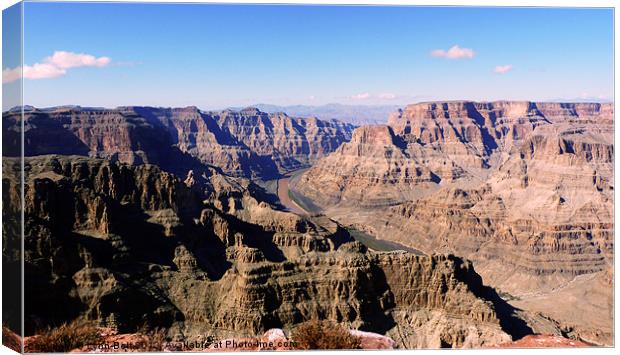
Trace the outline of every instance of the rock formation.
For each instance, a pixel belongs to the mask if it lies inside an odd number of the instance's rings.
[[[346,225],[353,225],[379,238],[388,239],[430,253],[439,252],[452,253],[472,260],[485,281],[511,297],[527,297],[561,288],[577,276],[605,272],[613,262],[613,104],[581,104],[502,102],[444,102],[413,104],[391,115],[388,126],[363,126],[354,131],[352,140],[316,163],[298,179],[290,183],[295,192],[308,198],[327,215]],[[585,319],[579,324],[573,318],[569,326],[581,329],[573,331],[589,334],[599,327],[594,319]],[[610,344],[611,318],[607,317],[605,331],[585,339],[590,342]],[[562,308],[576,307],[577,299],[556,299],[567,304]],[[608,304],[606,314],[612,314]]]
[[[321,160],[302,176],[295,189],[311,198],[320,206],[328,206],[342,203],[372,207],[378,205],[388,205],[413,199],[417,192],[433,188],[440,178],[428,168],[421,159],[411,156],[405,149],[405,143],[390,126],[379,125],[375,126],[363,126],[355,130],[350,142],[342,145],[332,154]]]
[[[181,173],[180,165],[188,169],[192,158],[203,164],[219,167],[228,174],[249,177],[273,178],[284,172],[306,166],[349,140],[353,126],[335,120],[325,121],[314,118],[293,118],[281,113],[267,114],[250,107],[240,111],[204,112],[194,107],[179,108],[121,107],[114,109],[105,109],[70,107],[47,109],[29,109],[25,114],[25,155],[30,156],[45,154],[85,155],[115,160],[132,164],[149,163]],[[18,141],[20,112],[9,111],[3,114],[3,130],[9,141]],[[4,155],[15,156],[19,153],[7,151]]]
[[[613,130],[613,106],[609,104],[570,104],[515,102],[476,103],[472,102],[417,103],[398,111],[390,117],[388,126],[364,126],[357,129],[351,141],[315,164],[300,180],[296,190],[326,206],[338,204],[375,204],[375,193],[369,193],[364,196],[346,195],[362,188],[376,188],[388,194],[383,203],[392,204],[413,200],[436,187],[451,185],[461,187],[481,184],[513,153],[536,128],[537,135],[561,134],[564,140],[573,138],[595,140],[603,136],[603,141],[594,147],[586,143],[581,150],[600,149],[593,154],[608,154],[603,164],[607,164],[614,151],[609,139]],[[329,188],[324,188],[324,183],[330,183]]]
[[[188,179],[184,181],[152,165],[131,165],[88,157],[46,155],[25,159],[25,204],[26,336],[46,326],[78,318],[87,318],[122,332],[134,332],[143,325],[167,328],[170,334],[182,334],[186,337],[209,333],[220,338],[258,335],[272,328],[287,328],[313,318],[328,319],[346,324],[356,329],[387,334],[402,347],[470,347],[505,342],[528,331],[507,304],[483,284],[470,263],[454,256],[417,256],[404,252],[374,253],[354,241],[342,227],[325,217],[306,218],[272,209],[271,205],[255,200],[251,184],[213,172],[202,187]],[[8,175],[3,177],[5,211],[19,210],[18,189]],[[4,158],[6,172],[17,159]]]

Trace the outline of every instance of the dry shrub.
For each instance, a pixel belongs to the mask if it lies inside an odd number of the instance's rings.
[[[150,329],[145,325],[138,330],[138,334],[142,335],[144,341],[140,343],[139,351],[148,352],[159,352],[164,351],[164,347],[168,344],[168,341],[166,335],[167,334],[166,330],[162,328]]]
[[[330,321],[311,320],[300,325],[292,331],[291,337],[296,349],[304,350],[317,349],[361,349],[361,343],[359,338],[350,334],[348,328]]]
[[[26,346],[26,352],[48,353],[53,352],[66,352],[89,345],[100,344],[103,340],[96,326],[87,321],[81,320],[77,320],[70,323],[66,323],[57,328],[49,328],[29,340]]]

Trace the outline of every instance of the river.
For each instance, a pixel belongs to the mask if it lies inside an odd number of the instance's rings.
[[[277,194],[281,204],[289,211],[295,213],[299,215],[308,215],[307,211],[306,211],[294,201],[291,198],[289,192],[289,183],[290,179],[302,173],[308,169],[301,169],[289,173],[277,181]]]
[[[419,255],[424,255],[424,253],[418,250],[398,243],[380,239],[360,231],[349,226],[347,229],[353,238],[371,249],[379,251],[390,251],[401,250],[410,252]],[[289,189],[289,184],[290,180],[298,176],[308,169],[301,169],[289,173],[281,178],[277,180],[277,194],[281,204],[287,209],[285,210],[304,216],[311,214],[292,199]]]

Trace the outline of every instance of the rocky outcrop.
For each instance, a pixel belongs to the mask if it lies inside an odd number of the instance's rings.
[[[415,186],[421,190],[431,188],[440,180],[423,162],[412,156],[405,149],[405,144],[401,137],[395,135],[392,127],[381,125],[376,126],[364,126],[355,130],[350,142],[342,145],[332,154],[322,160],[301,177],[295,188],[304,195],[309,197],[316,201],[319,206],[327,206],[340,203],[362,203],[367,206],[391,204],[400,201],[406,201],[414,197],[416,189],[402,188],[386,189],[385,186],[404,187]]]
[[[26,158],[25,239],[26,334],[31,334],[36,329],[78,318],[87,318],[122,332],[134,332],[142,325],[167,328],[170,334],[181,334],[185,337],[201,334],[212,334],[221,338],[258,335],[272,328],[287,328],[309,319],[328,319],[346,324],[354,329],[389,334],[401,347],[440,346],[466,347],[503,342],[520,333],[507,325],[521,322],[491,290],[483,285],[470,263],[453,256],[416,256],[405,252],[374,253],[355,241],[336,223],[324,217],[303,218],[271,209],[270,205],[254,201],[247,185],[214,173],[205,188],[199,188],[151,165],[132,166],[93,158],[54,156]],[[428,317],[446,326],[433,330],[427,329],[422,317]],[[20,208],[10,194],[5,194],[4,207],[11,210]],[[17,192],[8,175],[3,180],[7,192]],[[4,158],[4,164],[11,164],[11,158]]]
[[[381,350],[394,349],[397,344],[391,338],[376,333],[359,331],[360,330],[350,330],[350,334],[359,338],[360,340],[360,347],[363,349]]]
[[[152,163],[179,174],[183,174],[192,168],[192,158],[199,163],[215,166],[232,175],[251,177],[273,178],[281,173],[306,166],[335,149],[342,143],[349,140],[353,126],[335,120],[325,121],[314,118],[293,118],[281,113],[267,114],[252,108],[237,111],[205,112],[193,107],[179,108],[121,107],[114,109],[103,109],[72,107],[63,107],[48,109],[29,109],[25,114],[25,156],[32,156],[46,154],[85,155],[115,160],[131,164]],[[3,114],[3,131],[10,142],[19,140],[17,124],[21,113],[9,111]],[[17,156],[20,152],[5,152],[6,156]]]

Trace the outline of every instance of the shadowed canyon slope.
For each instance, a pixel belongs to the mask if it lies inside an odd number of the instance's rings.
[[[449,252],[471,259],[485,282],[514,297],[526,298],[561,289],[577,276],[586,274],[601,275],[611,269],[613,264],[613,127],[613,104],[578,103],[574,104],[519,102],[495,102],[481,103],[464,101],[413,104],[393,114],[386,126],[362,126],[353,132],[352,140],[317,162],[296,181],[292,188],[322,208],[324,213],[346,225],[353,225],[377,237],[391,240],[428,252]],[[572,306],[590,311],[591,318],[604,318],[604,327],[599,327],[600,319],[563,319],[565,325],[586,340],[609,344],[612,340],[611,302],[605,301],[602,308],[579,299],[556,296],[558,303],[574,302],[563,306],[566,314]],[[602,291],[606,300],[612,299],[610,285],[593,281],[589,286]]]
[[[46,109],[29,109],[25,114],[25,155],[29,156],[45,154],[74,154],[105,158],[133,164],[148,163],[159,165],[170,171],[182,173],[198,163],[220,167],[226,174],[249,177],[272,178],[284,172],[307,166],[318,158],[334,150],[342,143],[349,140],[353,126],[335,120],[327,121],[311,118],[293,118],[281,113],[266,114],[251,107],[240,111],[203,112],[194,107],[179,108],[121,107],[114,109],[106,109],[71,107],[61,107]],[[13,141],[18,140],[16,125],[20,116],[18,111],[4,113],[3,118],[4,131],[8,133],[4,138]],[[9,151],[4,155],[15,155],[18,153]]]

